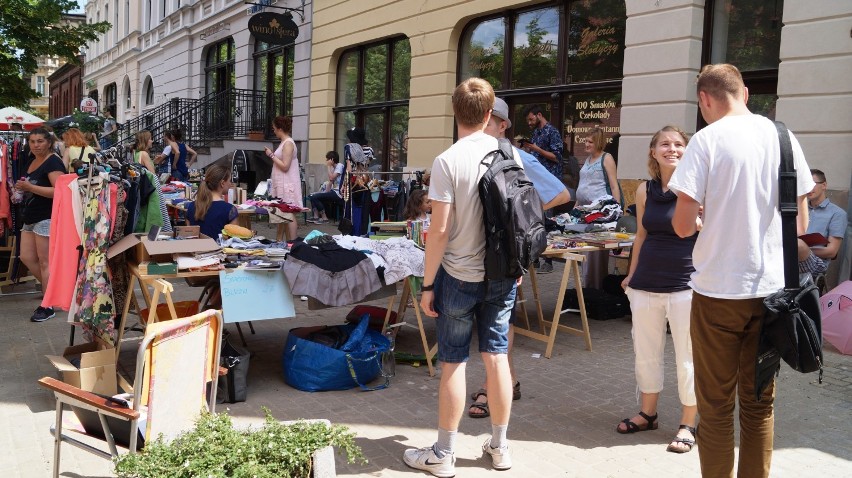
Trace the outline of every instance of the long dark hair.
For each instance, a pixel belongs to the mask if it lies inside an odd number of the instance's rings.
[[[415,220],[419,218],[422,213],[423,204],[427,201],[428,195],[426,191],[422,189],[418,189],[412,191],[408,200],[405,205],[403,212],[403,217],[407,220]]]
[[[203,220],[207,213],[213,201],[213,192],[218,189],[223,180],[228,179],[232,173],[230,168],[224,164],[220,163],[215,163],[206,168],[204,179],[200,184],[198,192],[195,200],[195,219],[199,221]]]

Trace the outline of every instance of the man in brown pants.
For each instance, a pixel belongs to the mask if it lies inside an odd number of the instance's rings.
[[[693,347],[695,386],[700,421],[697,440],[702,474],[705,478],[728,478],[734,476],[734,419],[735,399],[739,399],[740,447],[737,477],[769,477],[773,443],[774,421],[773,413],[774,383],[765,390],[761,401],[757,401],[755,391],[755,365],[761,321],[764,314],[762,299],[784,286],[781,222],[778,204],[780,149],[776,126],[765,117],[751,114],[746,105],[748,94],[739,71],[732,64],[705,65],[698,78],[697,88],[701,113],[708,125],[691,139],[668,187],[679,195],[672,224],[678,236],[687,237],[695,233],[700,210],[703,205],[703,225],[693,252],[694,271],[689,285],[694,289],[691,313],[691,335]],[[797,228],[803,233],[807,227],[806,195],[814,185],[800,145],[791,132],[790,136],[797,175],[798,217]]]

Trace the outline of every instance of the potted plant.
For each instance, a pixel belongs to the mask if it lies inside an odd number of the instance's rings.
[[[263,123],[260,119],[253,119],[247,135],[249,140],[265,140],[265,129]]]
[[[159,439],[146,443],[141,453],[121,455],[115,462],[115,472],[119,478],[148,478],[168,476],[172,478],[209,477],[223,478],[322,477],[336,476],[332,446],[345,451],[349,462],[366,462],[360,448],[354,442],[355,435],[346,427],[339,425],[332,426],[325,420],[282,422],[275,420],[270,411],[264,407],[266,418],[261,428],[234,428],[230,417],[225,414],[202,412],[193,429],[168,442]]]

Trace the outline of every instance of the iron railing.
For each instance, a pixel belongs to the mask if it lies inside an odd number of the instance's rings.
[[[144,130],[151,131],[156,148],[161,147],[164,142],[164,135],[169,129],[179,128],[183,133],[185,142],[195,148],[208,146],[217,141],[243,137],[247,137],[249,132],[260,132],[266,139],[271,133],[271,118],[267,104],[267,92],[241,89],[229,89],[224,91],[210,94],[199,99],[175,98],[124,123],[118,138],[121,144],[134,144],[137,132]]]

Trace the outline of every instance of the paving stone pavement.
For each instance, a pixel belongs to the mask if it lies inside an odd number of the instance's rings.
[[[680,456],[664,450],[677,431],[679,412],[671,342],[666,347],[666,389],[661,393],[659,430],[625,436],[615,433],[616,423],[637,411],[629,317],[608,321],[591,321],[593,352],[585,351],[581,337],[559,333],[552,359],[534,357],[544,352],[544,344],[519,336],[516,341],[515,362],[523,397],[513,405],[509,434],[514,467],[498,476],[537,477],[664,477],[699,476],[698,450]],[[248,402],[219,407],[219,411],[227,409],[237,424],[261,424],[265,405],[278,419],[323,418],[351,427],[370,462],[365,465],[347,464],[344,456],[336,456],[339,476],[408,477],[428,476],[405,466],[401,455],[406,448],[430,445],[435,439],[438,377],[428,377],[427,368],[398,364],[389,389],[374,392],[348,391],[310,394],[290,388],[282,380],[281,355],[289,328],[308,325],[341,323],[349,307],[307,312],[307,303],[296,301],[297,318],[255,322],[256,335],[246,335],[251,357]],[[59,354],[68,343],[69,327],[62,312],[46,323],[35,324],[27,320],[40,300],[38,295],[0,296],[0,316],[5,332],[0,339],[0,448],[0,467],[4,478],[51,476],[53,441],[48,431],[54,417],[53,397],[35,384],[38,377],[56,374],[44,354]],[[771,477],[813,476],[844,478],[852,476],[852,356],[844,356],[826,344],[824,380],[820,385],[815,374],[803,375],[783,367],[777,384],[775,444]],[[457,444],[457,474],[462,477],[496,476],[479,449],[491,432],[488,419],[472,419],[464,415]],[[64,444],[62,452],[62,476],[76,478],[114,477],[109,462]],[[540,278],[545,314],[552,313],[561,265],[555,264],[556,272]],[[397,350],[421,354],[416,328],[405,327],[397,339]],[[468,392],[478,389],[484,377],[481,359],[475,355],[468,364]],[[177,300],[195,299],[200,291],[175,281]],[[20,285],[11,292],[33,290],[31,285]],[[432,320],[426,319],[431,338],[435,336]],[[565,320],[579,325],[579,319],[566,315]],[[405,321],[416,324],[411,310]],[[333,226],[320,227],[330,233]],[[122,366],[128,368],[123,352]]]

